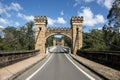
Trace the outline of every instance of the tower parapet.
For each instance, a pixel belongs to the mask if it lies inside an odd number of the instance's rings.
[[[39,48],[41,53],[45,53],[45,42],[46,44],[45,36],[46,32],[47,20],[46,16],[35,16],[34,18],[34,22],[36,26],[35,31],[35,41],[36,39],[35,48],[37,51]]]
[[[73,40],[72,44],[73,42],[72,49],[74,50],[72,50],[75,55],[77,51],[77,50],[82,48],[82,26],[83,20],[83,16],[79,17],[81,16],[74,16],[72,17],[70,23],[71,21],[72,33],[72,42]]]
[[[81,16],[73,16],[71,19],[71,24],[74,23],[83,23],[83,16],[79,17]]]
[[[77,50],[82,48],[82,28],[83,18],[81,15],[81,17],[79,16],[75,16],[71,17],[70,24],[71,22],[71,27],[69,28],[59,27],[61,28],[56,27],[58,28],[47,28],[47,17],[45,16],[36,16],[35,15],[34,20],[36,26],[35,31],[35,49],[38,50],[39,48],[40,52],[41,53],[45,53],[46,49],[45,51],[45,46],[47,38],[53,35],[58,34],[62,34],[68,36],[71,40],[72,38],[72,50],[73,54],[76,54]]]
[[[35,16],[34,19],[35,24],[39,24],[44,23],[47,25],[47,17],[45,16]]]

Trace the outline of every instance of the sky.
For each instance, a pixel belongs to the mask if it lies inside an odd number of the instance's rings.
[[[0,0],[0,27],[4,28],[8,26],[14,26],[18,28],[28,22],[34,20],[34,16],[46,16],[48,20],[48,25],[46,26],[53,27],[70,27],[70,20],[72,16],[83,16],[84,18],[83,27],[83,31],[88,31],[92,29],[101,29],[103,25],[107,22],[107,18],[106,18],[109,11],[111,7],[114,0]]]

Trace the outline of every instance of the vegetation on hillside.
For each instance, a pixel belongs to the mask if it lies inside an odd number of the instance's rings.
[[[11,50],[9,51],[18,50],[30,50],[34,49],[35,40],[34,39],[34,28],[33,30],[34,23],[33,22],[29,22],[27,23],[23,26],[19,27],[19,29],[12,26],[9,26],[7,27],[3,30],[4,36],[3,38],[0,38],[0,50]]]
[[[120,50],[120,2],[119,0],[115,0],[112,6],[112,8],[111,8],[107,17],[108,21],[108,23],[104,25],[102,30],[96,30],[98,29],[94,30],[96,29],[91,30],[89,33],[83,33],[83,49],[92,50]]]
[[[111,8],[107,17],[108,21],[108,23],[104,25],[102,29],[101,30],[95,29],[93,29],[89,32],[83,32],[83,48],[81,49],[86,50],[120,50],[120,2],[119,0],[115,0],[112,6],[112,8]],[[10,26],[6,27],[3,31],[4,35],[4,37],[0,37],[0,50],[30,50],[34,49],[35,40],[34,35],[34,24],[33,22],[29,22],[27,23],[23,26],[19,27],[19,29],[12,26]],[[46,40],[46,47],[54,45],[53,44],[53,40],[54,36],[50,37]],[[67,46],[71,47],[72,45],[72,43],[70,39],[64,36],[62,37],[65,41],[65,46]]]

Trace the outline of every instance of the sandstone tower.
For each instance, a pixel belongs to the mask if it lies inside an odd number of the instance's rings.
[[[71,50],[72,48],[72,53],[75,54],[76,54],[77,50],[82,48],[82,29],[83,17],[76,16],[71,18],[70,23],[71,21],[71,28],[47,28],[47,20],[46,16],[35,16],[34,21],[36,26],[35,35],[35,49],[41,50],[40,51],[40,53],[45,53],[46,51],[45,49],[46,39],[51,36],[57,34],[62,34],[69,37],[72,41],[72,46]],[[53,41],[53,44],[56,45],[56,41]],[[64,45],[64,41],[62,39],[62,45]]]
[[[75,55],[77,50],[82,48],[82,29],[83,17],[78,17],[80,16],[76,17],[72,17],[71,20],[72,36],[72,43],[73,43],[72,47],[72,51]]]
[[[40,51],[40,53],[45,53],[45,49],[46,37],[45,39],[46,35],[45,37],[47,23],[47,19],[46,16],[35,16],[34,21],[36,26],[35,37],[35,41],[36,41],[35,45],[35,49],[39,49]]]

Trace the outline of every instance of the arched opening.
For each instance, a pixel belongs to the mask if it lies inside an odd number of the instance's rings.
[[[50,36],[57,35],[63,35],[69,38],[70,39],[72,39],[72,36],[68,35],[64,33],[50,33],[50,34],[46,36],[46,41],[48,37],[49,39]]]
[[[71,50],[72,46],[72,39],[69,37],[65,35],[61,34],[52,34],[54,35],[50,35],[50,36],[46,38],[46,45],[45,43],[46,50],[48,50],[48,48],[55,47],[56,46],[60,46],[68,48]],[[46,52],[47,52],[47,51],[46,51]]]
[[[53,34],[49,36],[46,38],[46,47],[54,46],[53,45],[53,39],[58,39],[56,40],[61,41],[63,38],[64,42],[64,46],[70,47],[71,49],[72,45],[72,39],[69,37],[65,35],[61,34]],[[57,44],[56,43],[56,45],[57,45]]]
[[[41,32],[40,30],[40,35],[37,37],[39,37],[35,44],[35,49],[38,49],[42,52],[40,53],[45,53],[45,48],[47,44],[46,42],[48,37],[49,37],[56,34],[62,34],[70,38],[71,39],[73,40],[69,43],[72,43],[72,50],[73,54],[77,54],[76,53],[77,50],[82,48],[82,33],[80,32],[82,29],[83,17],[81,16],[82,17],[77,16],[76,18],[76,16],[72,17],[70,21],[71,25],[71,28],[47,28],[47,17],[45,16],[36,16],[34,19],[34,20],[36,27],[36,31],[39,30],[40,28]],[[78,28],[81,30],[79,32],[75,29]],[[38,33],[38,32],[36,32],[35,35],[36,37]],[[76,43],[76,37],[78,40]],[[77,34],[77,37],[76,36]]]

